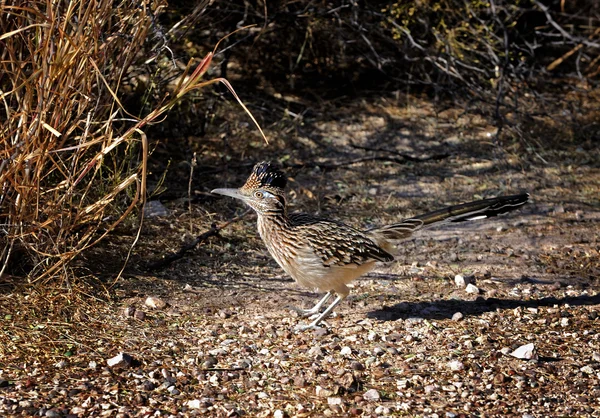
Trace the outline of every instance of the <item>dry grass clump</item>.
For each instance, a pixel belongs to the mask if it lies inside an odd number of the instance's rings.
[[[97,240],[99,227],[109,231],[124,216],[117,216],[106,222],[115,205],[121,206],[119,212],[129,213],[140,196],[139,135],[118,136],[132,120],[122,108],[118,99],[121,82],[130,65],[138,57],[152,24],[152,17],[163,4],[162,0],[148,2],[99,0],[79,1],[14,1],[3,2],[0,6],[0,135],[0,184],[2,188],[0,202],[0,276],[9,265],[20,267],[38,279],[51,276],[75,256]]]

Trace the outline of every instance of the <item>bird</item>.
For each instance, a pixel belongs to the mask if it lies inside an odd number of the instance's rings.
[[[304,213],[288,213],[285,192],[287,178],[277,165],[267,161],[256,163],[244,185],[239,188],[216,188],[210,193],[228,196],[243,201],[257,213],[257,229],[269,252],[279,266],[301,286],[316,289],[326,294],[310,309],[291,308],[304,317],[316,317],[311,323],[297,325],[296,332],[317,328],[350,293],[349,283],[374,269],[378,262],[393,262],[395,249],[399,242],[410,237],[414,232],[430,226],[449,222],[457,223],[493,217],[519,208],[529,201],[529,193],[496,197],[447,207],[387,225],[366,230],[359,230],[336,220],[314,216]],[[332,302],[322,311],[324,306],[333,298]]]

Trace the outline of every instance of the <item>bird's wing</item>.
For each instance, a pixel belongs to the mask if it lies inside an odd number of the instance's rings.
[[[289,216],[291,225],[310,246],[316,255],[320,257],[324,266],[345,266],[352,267],[373,261],[393,261],[393,256],[379,246],[362,232],[339,222],[321,219],[304,214],[293,214]]]

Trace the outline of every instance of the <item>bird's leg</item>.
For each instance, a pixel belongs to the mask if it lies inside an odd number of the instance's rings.
[[[291,306],[287,306],[288,309],[296,311],[301,317],[309,317],[320,312],[320,311],[323,306],[329,299],[333,295],[333,291],[328,291],[324,296],[313,308],[309,309],[304,309],[298,308]]]
[[[334,301],[327,308],[324,312],[317,317],[314,321],[307,325],[299,325],[295,327],[295,331],[305,331],[305,330],[318,328],[318,326],[322,320],[329,316],[333,310],[346,296],[340,296],[338,295]]]

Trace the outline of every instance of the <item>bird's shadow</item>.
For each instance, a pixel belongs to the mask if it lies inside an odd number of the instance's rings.
[[[561,298],[549,297],[533,300],[521,300],[492,298],[478,298],[474,301],[454,300],[439,300],[423,302],[403,302],[367,313],[367,317],[383,321],[393,321],[401,319],[418,318],[439,320],[452,318],[454,313],[460,312],[465,316],[479,316],[486,312],[519,308],[534,308],[568,304],[572,306],[593,305],[600,305],[600,294],[598,295],[585,295]]]

